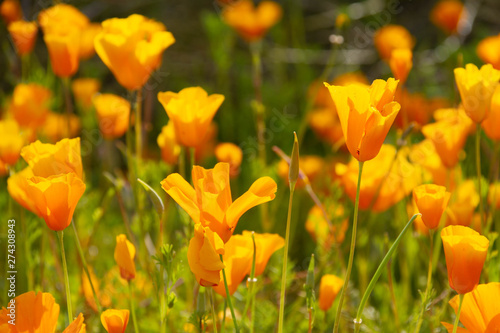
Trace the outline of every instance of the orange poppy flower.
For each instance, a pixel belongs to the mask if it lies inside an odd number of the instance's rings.
[[[497,86],[500,79],[500,71],[494,69],[491,64],[483,65],[480,70],[473,64],[468,64],[463,68],[457,68],[454,70],[455,78],[462,101],[463,106],[468,116],[476,123],[480,123],[488,116],[493,94]]]
[[[255,275],[257,277],[263,273],[272,254],[283,247],[285,243],[284,239],[280,235],[275,234],[263,233],[265,234],[254,233],[256,252]],[[243,231],[242,235],[247,241],[251,248],[253,257],[253,244],[251,236],[252,232],[250,231]]]
[[[441,234],[446,260],[450,287],[455,290],[458,294],[465,294],[471,292],[479,282],[480,277],[483,266],[486,259],[489,243],[488,239],[472,229],[468,227],[451,225],[442,229]]]
[[[332,227],[330,228],[321,208],[315,205],[309,211],[305,226],[306,231],[310,234],[311,238],[327,251],[331,248],[333,244],[341,244],[344,240],[349,223],[348,222],[348,218],[345,218],[344,209],[342,205],[336,205],[333,213],[334,221],[332,221]]]
[[[482,123],[482,127],[489,138],[496,141],[500,141],[500,84],[495,90],[491,102],[490,111],[488,115]]]
[[[29,22],[21,20],[12,23],[8,25],[8,30],[11,36],[15,46],[16,50],[19,55],[24,55],[29,53],[32,51],[35,44],[38,28],[36,22]]]
[[[39,132],[41,137],[45,137],[51,142],[56,142],[68,137],[68,118],[66,114],[57,113],[53,112],[49,112],[43,127],[40,128]],[[73,138],[77,136],[79,132],[81,127],[80,119],[76,114],[71,114],[69,124],[69,137]]]
[[[108,309],[101,314],[101,323],[108,333],[124,333],[128,324],[129,318],[129,310]]]
[[[22,9],[20,4],[18,0],[4,0],[0,5],[0,14],[6,23],[8,25],[13,22],[21,20],[23,16]]]
[[[182,145],[189,147],[197,147],[204,139],[212,119],[224,100],[224,96],[219,94],[208,95],[205,90],[200,87],[190,87],[181,90],[179,93],[170,92],[162,92],[158,93],[158,99],[163,106],[170,120],[174,125],[177,141]]]
[[[15,87],[10,104],[8,109],[14,118],[21,126],[26,127],[37,128],[44,123],[49,112],[48,106],[51,96],[51,91],[43,86],[33,83],[28,84],[19,84]]]
[[[223,255],[225,251],[224,247],[224,243],[217,233],[213,232],[210,228],[204,227],[200,224],[196,222],[194,229],[194,235],[189,244],[188,251],[188,263],[191,270],[199,284],[206,287],[211,286],[215,286],[219,284],[221,271],[225,266],[220,259],[219,255]]]
[[[499,35],[487,37],[480,41],[477,47],[476,51],[479,57],[483,62],[491,64],[495,69],[500,70],[500,33]]]
[[[74,173],[54,175],[46,178],[36,176],[28,179],[27,194],[32,198],[38,215],[44,219],[47,225],[51,230],[58,231],[64,230],[71,223],[76,206],[84,192],[86,187],[82,180]]]
[[[83,271],[81,277],[81,291],[87,303],[94,312],[98,312],[97,304],[96,304],[93,293],[91,285],[87,276]],[[90,276],[92,281],[93,286],[100,303],[104,307],[108,307],[110,304],[110,298],[105,294],[101,293],[99,286],[100,282],[93,270],[92,267],[88,267]]]
[[[136,252],[135,246],[130,242],[124,234],[121,234],[116,237],[116,245],[114,253],[114,258],[116,262],[120,269],[120,273],[122,278],[126,280],[130,280],[134,278],[136,274],[136,272],[134,260]]]
[[[498,301],[500,298],[500,283],[496,282],[485,284],[479,284],[472,292],[465,294],[460,315],[460,322],[464,325],[465,329],[460,329],[456,332],[473,333],[492,333],[497,332],[500,325],[500,304]],[[459,304],[459,297],[458,295],[448,302],[457,314]],[[450,333],[453,331],[453,325],[442,322]]]
[[[84,318],[82,313],[80,313],[74,320],[63,332],[64,333],[86,333],[86,326],[84,323]]]
[[[433,24],[448,34],[455,34],[457,31],[459,22],[462,18],[462,17],[467,15],[467,13],[462,2],[457,0],[441,0],[435,5],[430,14],[430,18]]]
[[[178,160],[181,150],[181,146],[177,142],[175,134],[175,130],[173,122],[169,121],[166,126],[163,127],[162,130],[157,139],[157,143],[161,150],[161,154],[162,158],[167,164],[174,165],[178,162]]]
[[[337,86],[331,86],[327,83],[325,83],[329,90],[336,107],[340,120],[345,140],[350,153],[359,161],[363,162],[374,158],[378,153],[393,122],[396,117],[400,107],[399,103],[393,101],[398,81],[391,78],[387,82],[383,80],[375,80],[370,87],[366,88],[359,85],[353,85],[345,87]]]
[[[82,29],[80,34],[79,49],[79,58],[83,60],[91,58],[95,53],[94,40],[97,35],[102,31],[102,25],[99,23],[90,23]]]
[[[500,183],[498,182],[496,183],[494,183],[489,186],[488,197],[488,202],[489,204],[493,204],[495,207],[495,209],[500,209]]]
[[[32,169],[29,167],[27,167],[21,171],[14,174],[8,178],[7,183],[7,187],[8,191],[12,198],[22,206],[32,212],[36,214],[36,210],[33,199],[28,193],[28,180],[34,176]]]
[[[0,120],[0,133],[2,133],[2,140],[0,140],[0,160],[5,164],[10,165],[14,165],[19,158],[21,150],[26,141],[21,132],[19,126],[17,122],[11,119],[5,120]]]
[[[94,42],[95,50],[101,59],[114,75],[118,82],[127,89],[132,91],[137,90],[143,86],[149,78],[152,72],[160,67],[163,52],[175,42],[173,35],[167,31],[163,24],[137,14],[133,14],[124,19],[116,18],[109,19],[102,22],[102,31],[95,37]]]
[[[47,46],[53,71],[55,75],[62,78],[66,78],[74,75],[78,69],[79,65],[79,48],[80,30],[74,26],[66,25],[58,25],[52,24],[44,28],[44,40]]]
[[[453,202],[448,205],[446,224],[446,226],[451,225],[456,225],[471,226],[473,220],[474,212],[479,203],[480,199],[476,189],[478,189],[473,180],[467,180],[458,187],[453,197]]]
[[[415,43],[414,37],[410,33],[407,29],[402,26],[389,24],[377,30],[374,35],[374,43],[379,53],[381,58],[385,60],[389,60],[393,51],[396,49],[412,49]]]
[[[447,206],[451,194],[447,192],[445,187],[433,184],[425,184],[416,187],[413,191],[413,197],[418,210],[422,214],[421,218],[425,225],[430,229],[435,229],[438,227],[441,217]]]
[[[83,178],[83,172],[80,148],[80,138],[73,139],[64,139],[54,144],[45,144],[37,141],[23,148],[21,152],[21,155],[32,169],[35,176],[44,177],[46,178],[50,176],[69,173],[75,173],[79,178]]]
[[[240,147],[232,143],[228,142],[226,143],[222,143],[218,144],[215,148],[215,155],[218,162],[224,162],[229,163],[230,167],[230,176],[234,177],[238,175],[240,170],[240,166],[243,158],[243,153]]]
[[[334,146],[339,145],[344,142],[344,139],[342,129],[338,115],[334,108],[319,108],[311,111],[308,118],[309,125],[314,132],[318,138]]]
[[[280,5],[272,1],[261,1],[258,6],[254,7],[253,1],[249,0],[240,0],[224,8],[222,15],[225,22],[239,33],[242,38],[249,42],[261,39],[271,27],[275,25],[280,19],[282,15],[282,9]]]
[[[89,108],[92,106],[92,102],[93,98],[97,93],[100,90],[101,84],[99,80],[92,78],[80,78],[72,80],[72,91],[74,95],[76,100],[85,108]]]
[[[130,102],[119,96],[112,94],[99,94],[92,100],[96,110],[99,122],[99,127],[103,135],[107,139],[113,139],[118,138],[124,135],[129,127],[130,109]]]
[[[344,282],[342,279],[334,275],[328,274],[322,276],[320,283],[319,292],[319,307],[322,311],[326,311],[331,308],[339,291],[342,289]]]
[[[269,177],[261,177],[253,183],[247,192],[233,202],[231,196],[231,190],[229,184],[229,164],[225,163],[217,163],[213,169],[205,169],[199,166],[194,166],[192,172],[192,176],[194,188],[177,173],[170,175],[161,182],[162,188],[188,213],[195,223],[200,223],[218,234],[224,243],[228,241],[233,233],[240,217],[249,209],[260,204],[270,201],[274,199],[277,188],[276,182]]]
[[[89,19],[80,11],[76,7],[63,3],[61,3],[41,11],[38,17],[39,23],[43,30],[50,25],[57,25],[62,26],[71,25],[79,29],[85,28],[89,23]]]
[[[389,65],[393,74],[396,79],[400,81],[401,85],[405,83],[408,75],[413,65],[413,54],[411,49],[402,48],[404,49],[396,49],[392,51],[389,61]]]

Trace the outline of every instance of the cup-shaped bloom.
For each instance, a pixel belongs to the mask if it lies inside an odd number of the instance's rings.
[[[84,27],[81,31],[79,45],[79,58],[83,60],[91,58],[95,53],[94,39],[102,30],[102,25],[99,23],[91,23]]]
[[[323,275],[320,281],[319,294],[319,307],[322,311],[326,311],[331,308],[339,291],[340,291],[344,283],[342,279],[334,275],[328,274]]]
[[[206,287],[211,286],[215,286],[219,284],[221,271],[225,266],[220,259],[220,255],[225,253],[224,243],[217,233],[213,232],[210,228],[204,227],[200,224],[196,222],[194,229],[194,235],[189,244],[188,251],[188,263],[191,270],[199,284]]]
[[[263,273],[268,262],[273,253],[280,249],[284,246],[285,242],[283,238],[277,234],[272,234],[266,233],[262,234],[254,233],[255,244],[256,248],[255,277],[257,277]],[[250,231],[243,231],[242,235],[247,241],[247,245],[250,244],[252,252],[253,257],[253,244],[251,236],[252,232]]]
[[[59,305],[55,301],[54,297],[50,293],[46,293],[30,291],[20,295],[15,298],[15,316],[16,314],[15,326],[8,325],[10,309],[2,308],[0,312],[0,329],[5,324],[7,328],[5,332],[22,332],[45,333],[51,333],[55,332],[60,309]]]
[[[253,244],[251,238],[248,238],[242,235],[234,235],[225,245],[223,259],[225,267],[226,277],[229,291],[229,295],[233,295],[247,274],[250,274],[252,265],[253,255]],[[214,291],[223,297],[227,296],[223,279],[222,273],[220,273],[219,281],[217,285],[213,287]]]
[[[218,234],[225,244],[233,233],[240,217],[250,208],[274,199],[277,186],[274,180],[269,177],[261,177],[253,183],[247,192],[233,202],[232,199],[229,178],[229,164],[220,162],[212,169],[205,169],[199,166],[193,166],[192,177],[194,188],[177,173],[170,175],[161,182],[162,188],[188,213],[195,223],[200,223]]]
[[[75,173],[70,173],[51,176],[47,178],[34,176],[28,180],[27,193],[33,200],[37,214],[44,219],[47,225],[51,230],[58,231],[63,230],[70,225],[77,204],[84,192],[86,187],[82,180]]]
[[[2,140],[0,140],[0,161],[8,165],[14,165],[17,161],[20,155],[20,152],[25,142],[25,138],[21,134],[20,128],[16,121],[10,119],[0,121],[0,133],[2,133]]]
[[[238,175],[240,170],[240,166],[243,158],[243,153],[240,147],[232,143],[229,142],[225,143],[221,143],[216,146],[215,151],[215,155],[218,162],[224,162],[229,163],[230,167],[230,176],[234,177]]]
[[[490,111],[488,115],[482,123],[482,127],[489,138],[496,141],[500,141],[500,84],[495,90],[492,99],[490,107]]]
[[[93,98],[97,93],[100,89],[102,83],[98,80],[93,78],[79,78],[73,80],[71,85],[72,91],[78,103],[85,108],[89,108],[92,106],[92,102]]]
[[[476,51],[479,57],[483,62],[491,64],[495,69],[500,70],[500,33],[499,35],[491,36],[487,37],[480,41],[477,47]]]
[[[16,50],[19,55],[24,55],[29,53],[32,51],[35,44],[38,28],[36,22],[30,22],[19,20],[8,25],[8,30],[11,36],[15,46]]]
[[[78,69],[79,65],[79,48],[80,30],[72,25],[63,25],[49,24],[44,30],[44,40],[47,46],[53,71],[55,75],[64,78],[74,75]]]
[[[353,157],[362,162],[372,159],[378,154],[389,130],[397,115],[400,108],[399,103],[393,101],[398,81],[390,78],[386,81],[382,80],[375,80],[369,88],[358,85],[353,85],[345,87],[329,85],[325,83],[329,90],[337,110],[345,140],[349,151]]]
[[[159,68],[163,52],[171,45],[175,42],[173,35],[167,31],[163,24],[137,14],[133,14],[126,18],[122,19],[118,18],[112,18],[102,22],[102,31],[95,37],[94,42],[95,49],[100,58],[111,71],[119,83],[127,89],[132,91],[141,88],[147,81],[153,71]]]
[[[40,25],[44,31],[50,25],[57,25],[62,26],[67,25],[71,25],[79,29],[83,29],[85,27],[89,24],[89,19],[80,11],[76,7],[62,3],[61,3],[54,6],[48,8],[40,12],[38,19]]]
[[[468,116],[476,123],[481,123],[488,115],[493,94],[497,86],[500,79],[500,71],[494,69],[491,64],[483,65],[480,70],[473,64],[468,64],[463,68],[456,68],[454,71],[456,83],[461,96],[463,106]]]
[[[130,280],[134,278],[136,274],[136,270],[134,260],[136,252],[135,246],[130,242],[124,234],[121,234],[116,237],[116,245],[114,253],[114,258],[120,270],[120,274],[122,278],[126,280]]]
[[[450,287],[455,290],[458,294],[464,294],[472,291],[479,282],[480,277],[483,266],[486,259],[489,243],[488,239],[469,227],[459,226],[452,226],[444,227],[441,232],[441,237],[444,249]]]
[[[487,284],[480,284],[471,292],[464,295],[461,313],[460,314],[460,322],[464,325],[465,329],[464,332],[477,333],[493,333],[498,332],[498,328],[500,327],[500,302],[497,301],[500,299],[500,283],[496,282],[492,282]],[[459,306],[459,296],[457,295],[448,302],[454,310],[456,314]],[[453,326],[454,325],[442,322],[442,323],[450,333],[453,331]]]
[[[453,34],[457,33],[459,23],[462,18],[467,15],[467,11],[466,11],[462,2],[458,0],[441,0],[435,5],[430,14],[430,18],[432,23],[436,26],[441,29],[448,34]]]
[[[475,209],[478,205],[480,200],[479,194],[477,192],[477,187],[473,180],[467,180],[462,183],[455,191],[453,202],[448,205],[446,225],[457,225],[470,226],[473,221],[473,217]]]
[[[14,174],[8,178],[7,183],[7,188],[9,193],[13,199],[25,208],[32,212],[36,214],[37,212],[34,203],[33,198],[29,195],[28,188],[28,180],[34,176],[33,172],[30,167],[27,167],[21,171]]]
[[[166,126],[163,127],[162,130],[157,139],[157,143],[161,150],[161,154],[162,158],[167,164],[174,165],[177,163],[181,150],[181,146],[177,142],[175,134],[175,130],[173,122],[169,121]]]
[[[103,135],[107,139],[112,139],[121,137],[127,130],[129,125],[130,109],[130,103],[125,99],[119,96],[112,94],[101,94],[94,97],[93,101],[97,114],[99,122],[99,127]]]
[[[23,16],[21,6],[18,0],[4,0],[0,5],[0,14],[6,23],[7,25],[13,22],[21,20]]]
[[[254,7],[253,1],[249,0],[241,0],[224,8],[223,15],[224,21],[238,32],[242,38],[249,42],[261,39],[271,27],[275,25],[280,19],[282,15],[282,8],[278,3],[271,1],[261,1],[258,6]]]
[[[37,128],[43,124],[49,112],[48,106],[51,95],[51,91],[43,86],[33,83],[29,84],[18,84],[14,89],[13,95],[9,107],[9,111],[13,117],[21,126],[26,127]]]
[[[169,118],[174,124],[177,141],[182,145],[189,147],[197,147],[204,139],[209,126],[215,114],[224,100],[224,96],[219,94],[208,95],[205,90],[200,87],[190,87],[181,90],[179,93],[169,92],[162,92],[158,93],[158,99],[163,106]]]
[[[389,61],[389,65],[394,76],[398,80],[403,84],[406,82],[407,77],[413,65],[413,54],[411,49],[396,49],[392,51]]]
[[[385,60],[389,60],[393,51],[396,49],[412,49],[415,43],[414,37],[410,33],[407,29],[402,26],[389,24],[377,30],[374,35],[374,43],[379,53],[381,58]]]
[[[101,322],[107,333],[124,333],[128,324],[129,318],[129,310],[108,309],[101,314]]]
[[[76,138],[72,139],[64,139],[54,144],[45,144],[37,141],[25,147],[21,151],[21,155],[32,169],[35,176],[43,177],[47,178],[48,176],[70,173],[75,173],[79,178],[83,178],[83,173],[80,144],[80,138]]]
[[[431,229],[435,229],[438,227],[440,219],[448,204],[451,194],[447,192],[445,187],[433,184],[424,184],[416,187],[413,191],[413,197],[418,210],[422,215],[422,219],[427,228]]]

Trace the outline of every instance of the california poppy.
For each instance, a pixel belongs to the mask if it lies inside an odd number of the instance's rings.
[[[0,120],[0,133],[2,133],[2,140],[0,140],[0,161],[8,165],[14,165],[19,158],[21,150],[26,140],[21,134],[21,130],[17,122],[11,119],[5,120]]]
[[[425,184],[416,187],[413,191],[413,197],[418,210],[422,215],[421,217],[425,225],[430,229],[435,229],[438,227],[441,217],[447,206],[451,194],[447,192],[445,187],[433,184]]]
[[[36,22],[29,22],[21,20],[12,23],[8,25],[8,30],[11,36],[15,46],[16,50],[19,55],[24,55],[29,53],[32,51],[35,44],[38,28]]]
[[[26,84],[22,83],[15,86],[11,101],[8,108],[13,117],[21,126],[35,128],[35,129],[43,125],[49,112],[49,102],[51,98],[51,91],[47,88],[41,85],[34,83]]]
[[[430,18],[433,24],[442,29],[445,33],[449,34],[453,34],[457,33],[458,27],[460,20],[464,18],[467,14],[464,5],[461,1],[457,0],[441,0],[434,6],[430,14]]]
[[[215,151],[215,156],[219,162],[224,162],[229,163],[230,167],[230,176],[234,177],[238,175],[240,170],[240,166],[243,158],[243,153],[240,147],[234,144],[229,142],[224,142],[226,143],[221,143],[216,146]]]
[[[393,51],[397,49],[412,49],[415,43],[414,37],[410,33],[407,29],[402,26],[398,25],[389,24],[389,25],[384,26],[377,30],[374,35],[374,43],[379,53],[381,58],[385,60],[389,60]]]
[[[488,115],[482,123],[482,127],[487,136],[491,139],[496,141],[500,141],[500,84],[495,90],[494,94],[493,94],[491,103],[490,107],[490,111]]]
[[[169,121],[165,127],[164,125],[161,132],[157,138],[157,143],[161,150],[161,155],[164,162],[174,166],[177,162],[182,148],[177,142],[175,134],[175,130],[173,122]]]
[[[136,252],[135,246],[130,242],[124,234],[121,234],[116,237],[116,245],[114,253],[114,258],[116,262],[120,269],[120,274],[123,279],[130,280],[134,278],[136,274],[136,272],[134,260]]]
[[[331,274],[327,274],[322,276],[320,283],[319,292],[319,308],[323,311],[327,311],[332,305],[335,300],[336,296],[343,286],[344,282],[341,278]]]
[[[390,56],[389,63],[391,70],[395,78],[400,81],[401,85],[405,83],[408,75],[413,65],[413,54],[411,49],[404,48],[402,49],[396,49],[392,51]]]
[[[129,310],[108,309],[101,314],[101,322],[103,326],[108,333],[124,333],[128,324],[129,318]]]
[[[34,203],[33,198],[29,195],[28,188],[28,180],[34,176],[32,169],[30,167],[26,167],[26,168],[10,176],[7,181],[7,187],[8,191],[12,198],[25,208],[32,212],[36,214],[37,212]]]
[[[73,80],[71,85],[72,91],[74,95],[76,100],[80,103],[81,106],[88,108],[92,106],[92,102],[93,98],[99,90],[101,86],[101,84],[99,80],[92,78],[79,78]]]
[[[119,138],[125,134],[129,126],[130,110],[130,102],[119,96],[112,94],[99,94],[93,98],[93,103],[96,110],[99,122],[99,127],[103,136],[107,139]]]
[[[489,36],[480,41],[477,47],[476,51],[479,57],[483,62],[491,64],[495,69],[500,70],[500,34],[493,36]]]

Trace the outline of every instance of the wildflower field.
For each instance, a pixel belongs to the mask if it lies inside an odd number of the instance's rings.
[[[500,333],[500,169],[500,3],[495,0],[436,0],[285,1],[281,0],[141,1],[52,1],[0,0],[1,31],[0,77],[0,333],[249,332],[445,332]]]

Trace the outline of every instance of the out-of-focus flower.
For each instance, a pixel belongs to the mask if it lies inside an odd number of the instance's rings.
[[[79,29],[85,28],[89,23],[89,19],[80,11],[76,7],[63,3],[61,3],[44,10],[39,14],[38,18],[40,25],[44,31],[48,26],[53,25],[66,26],[71,25]]]
[[[247,192],[233,202],[231,196],[231,190],[229,184],[229,164],[225,163],[217,163],[213,169],[205,169],[199,166],[194,166],[192,172],[192,177],[194,188],[177,173],[170,175],[161,182],[162,188],[188,213],[195,223],[200,223],[218,234],[224,243],[229,240],[237,224],[240,217],[249,209],[260,204],[270,201],[274,199],[277,186],[274,180],[269,177],[261,177],[253,183]]]
[[[141,88],[148,80],[152,72],[159,68],[163,52],[171,45],[175,42],[173,35],[167,31],[163,24],[137,14],[133,14],[126,18],[122,19],[118,18],[109,19],[102,22],[102,31],[94,38],[95,50],[101,59],[111,71],[119,83],[127,89],[132,91]]]
[[[100,23],[92,23],[85,26],[82,30],[80,34],[79,51],[79,58],[83,60],[91,58],[95,53],[94,40],[97,35],[102,31],[102,27]]]
[[[500,209],[500,182],[496,182],[498,183],[494,183],[489,186],[488,197],[488,203],[494,205],[495,209]]]
[[[49,112],[48,106],[51,95],[51,91],[43,86],[33,83],[29,84],[18,84],[14,89],[13,95],[8,110],[16,121],[23,127],[38,128],[44,123]]]
[[[256,277],[263,273],[272,254],[283,247],[285,243],[285,241],[282,237],[277,234],[273,234],[265,233],[264,234],[254,233],[256,251],[255,274]],[[242,235],[247,241],[251,248],[253,257],[253,244],[251,236],[252,232],[250,231],[243,231]]]
[[[497,86],[500,79],[500,71],[494,69],[491,64],[483,65],[480,70],[473,64],[468,64],[463,68],[457,68],[454,70],[456,83],[461,96],[463,106],[468,116],[476,123],[481,123],[488,115],[493,94]]]
[[[128,324],[129,318],[129,310],[108,309],[101,314],[101,323],[108,333],[124,333]]]
[[[74,26],[70,25],[59,25],[51,24],[44,28],[44,40],[47,46],[50,58],[51,64],[54,74],[62,78],[66,78],[75,74],[79,66],[79,50],[80,30]]]
[[[13,22],[17,21],[22,20],[23,15],[22,11],[21,6],[18,0],[4,0],[0,5],[0,14],[6,23],[8,25]]]
[[[492,282],[487,284],[479,284],[472,292],[465,294],[460,315],[460,322],[464,325],[465,329],[459,328],[457,332],[470,333],[495,333],[500,326],[500,304],[497,299],[500,299],[500,283],[496,282]],[[459,296],[457,295],[448,302],[453,309],[456,315],[459,305]],[[441,322],[450,333],[454,330],[452,324]]]
[[[182,148],[177,142],[175,134],[175,130],[173,122],[169,121],[166,126],[163,127],[162,130],[157,139],[157,143],[161,150],[161,154],[162,158],[167,164],[174,165],[177,163],[180,153]]]
[[[329,91],[324,85],[324,83],[318,80],[316,81],[312,82],[308,90],[308,94],[309,98],[313,99],[313,104],[318,107],[335,108],[335,104],[334,104]],[[330,85],[339,86],[346,86],[350,85],[357,84],[364,86],[369,86],[370,84],[368,80],[364,74],[360,72],[349,72],[336,76]]]
[[[88,305],[96,312],[98,312],[97,305],[94,298],[92,288],[88,278],[86,274],[82,272],[81,277],[81,290],[83,294]],[[91,267],[89,267],[89,274],[97,296],[102,307],[106,307],[110,306],[110,298],[100,292],[99,284],[100,284],[98,279]]]
[[[489,243],[488,239],[472,229],[470,227],[458,226],[449,226],[442,229],[441,234],[446,260],[450,287],[455,290],[458,294],[465,294],[471,292],[479,282],[480,277],[483,266],[486,259]]]
[[[85,108],[90,108],[92,105],[92,101],[95,94],[100,90],[101,84],[99,80],[92,78],[78,78],[72,81],[72,91],[77,101]]]
[[[46,120],[43,126],[40,130],[40,136],[47,138],[51,142],[55,142],[59,141],[68,136],[68,117],[66,114],[62,114],[53,112],[49,112],[47,116]],[[80,119],[76,114],[71,114],[69,124],[69,137],[73,137],[77,136],[79,132],[81,127]]]
[[[86,187],[82,180],[75,173],[70,173],[51,176],[47,178],[34,176],[28,180],[27,194],[32,198],[38,215],[44,219],[47,225],[51,230],[58,231],[63,230],[70,225],[77,204],[84,192]]]
[[[194,148],[195,152],[195,161],[200,164],[205,159],[213,156],[217,140],[218,128],[216,122],[211,122],[206,132],[204,139]],[[174,130],[175,133],[175,127]]]
[[[215,155],[218,162],[224,162],[229,163],[230,167],[230,176],[234,177],[238,175],[240,170],[240,166],[242,162],[243,157],[243,153],[240,147],[232,143],[226,142],[228,143],[221,143],[216,146],[215,151]]]
[[[397,94],[396,98],[401,105],[401,109],[395,121],[396,126],[403,128],[403,118],[406,117],[408,123],[412,123],[419,128],[429,123],[435,111],[442,108],[448,107],[448,101],[442,98],[427,98],[423,95],[419,93],[411,93],[406,90],[404,90]]]
[[[188,251],[188,263],[191,270],[199,284],[206,287],[218,285],[220,280],[220,272],[225,266],[220,259],[220,255],[225,253],[224,243],[217,233],[213,232],[209,227],[203,227],[200,223],[196,223],[194,229],[194,235],[189,244]]]
[[[451,194],[447,192],[445,187],[433,184],[425,184],[416,187],[413,191],[413,198],[418,209],[418,210],[422,215],[422,219],[427,228],[431,229],[435,229],[438,227],[441,217],[447,206]]]
[[[339,291],[340,291],[344,283],[342,279],[334,275],[328,274],[322,276],[320,283],[319,292],[319,308],[324,311],[326,311],[331,308]]]
[[[338,29],[340,29],[344,27],[345,26],[349,25],[351,20],[350,20],[349,16],[345,13],[339,13],[341,14],[337,15],[335,22],[335,27]]]
[[[275,25],[280,19],[282,15],[282,8],[278,3],[271,1],[261,1],[256,8],[252,0],[241,0],[224,8],[222,16],[225,22],[239,33],[241,37],[249,42],[261,39],[271,27]]]
[[[444,120],[459,123],[468,128],[468,134],[473,135],[476,131],[476,125],[467,115],[462,105],[457,108],[441,108],[436,110],[433,114],[433,118],[438,122]]]
[[[396,49],[412,49],[415,43],[414,37],[410,33],[407,29],[402,26],[398,25],[394,25],[390,24],[383,27],[379,29],[375,32],[374,39],[374,43],[382,59],[386,60],[386,61],[390,59],[392,52]]]
[[[253,247],[252,240],[242,235],[235,235],[225,244],[223,257],[229,293],[229,295],[233,295],[243,280],[251,271],[253,256]],[[227,297],[222,274],[220,274],[220,280],[216,286],[213,286],[214,291],[223,297]]]
[[[300,156],[299,164],[301,169],[307,177],[310,183],[314,183],[318,179],[320,179],[325,169],[325,164],[322,158],[318,156],[310,155]],[[284,181],[288,183],[289,164],[283,159],[278,163],[278,174]],[[296,186],[301,187],[305,185],[303,180],[299,179]]]
[[[22,56],[31,52],[34,46],[38,29],[36,22],[29,22],[21,20],[10,23],[8,26],[8,30],[11,36],[15,46],[17,53]]]
[[[6,164],[0,160],[0,177],[2,177],[8,175],[9,172],[7,164]]]
[[[112,94],[101,94],[94,97],[93,103],[96,110],[99,122],[99,127],[104,137],[108,139],[113,139],[118,138],[125,134],[129,126],[130,108],[130,103],[125,99],[119,96]]]
[[[306,222],[305,228],[312,238],[320,246],[327,251],[331,248],[333,244],[341,244],[344,240],[348,225],[348,218],[345,218],[344,213],[344,208],[340,205],[336,205],[333,214],[335,220],[342,219],[336,223],[332,222],[332,227],[330,228],[321,208],[316,205],[310,209]]]
[[[181,144],[188,147],[194,147],[198,145],[203,141],[209,125],[218,109],[224,100],[224,96],[219,94],[208,95],[205,90],[200,87],[191,87],[183,89],[178,93],[170,92],[162,92],[158,93],[158,99],[163,106],[170,120],[174,125],[177,141]]]
[[[456,190],[456,192],[453,196],[453,202],[448,205],[446,224],[446,226],[451,225],[456,225],[471,226],[475,209],[478,205],[480,200],[479,195],[476,190],[477,187],[473,180],[467,180],[460,185]]]
[[[500,141],[500,84],[495,90],[494,95],[493,93],[490,109],[490,111],[488,115],[482,123],[482,127],[489,138],[496,141]]]
[[[441,0],[435,5],[430,14],[430,18],[433,24],[448,34],[453,34],[457,33],[459,23],[461,19],[467,15],[467,12],[462,2],[457,0]]]
[[[64,333],[86,333],[86,326],[84,323],[84,318],[82,313],[80,313],[74,320],[63,332]]]
[[[500,33],[499,35],[487,37],[480,41],[477,47],[476,51],[479,57],[483,62],[491,64],[495,69],[500,70]]]
[[[81,156],[80,142],[80,138],[73,139],[64,139],[54,144],[47,144],[37,141],[23,148],[21,152],[21,155],[32,169],[34,175],[47,178],[54,175],[71,173],[75,173],[79,178],[83,178],[83,172]]]
[[[13,199],[25,208],[32,212],[36,214],[36,209],[34,204],[33,199],[28,193],[28,180],[34,176],[32,169],[29,167],[27,167],[21,171],[14,174],[8,178],[7,183],[7,188],[9,193]]]
[[[334,108],[320,108],[312,110],[308,117],[309,125],[311,128],[320,139],[334,146],[339,144],[344,141],[342,129],[338,115]]]
[[[10,165],[14,165],[19,158],[21,149],[25,143],[26,139],[21,135],[21,131],[17,122],[11,119],[5,120],[0,120],[0,133],[2,133],[2,138],[0,141],[0,160],[5,164]]]
[[[130,280],[134,278],[136,274],[136,272],[134,260],[136,252],[135,246],[127,239],[126,235],[121,234],[116,237],[116,245],[114,253],[114,258],[116,262],[120,269],[120,273],[122,278],[126,280]]]
[[[350,153],[354,157],[359,161],[363,162],[372,159],[378,154],[388,132],[400,108],[400,104],[394,101],[394,95],[398,81],[390,78],[386,81],[382,80],[375,80],[369,88],[358,85],[351,85],[346,87],[338,86],[332,86],[326,83],[336,107],[340,120],[345,140]]]
[[[401,86],[405,83],[408,75],[413,65],[413,54],[411,49],[404,48],[402,49],[396,49],[392,51],[389,61],[389,65],[394,76],[398,81],[399,79]]]

